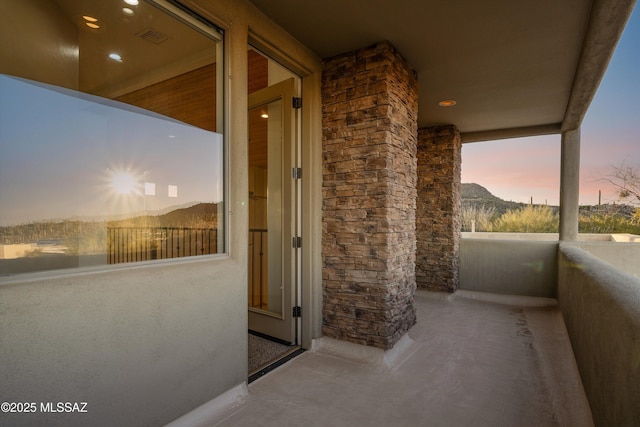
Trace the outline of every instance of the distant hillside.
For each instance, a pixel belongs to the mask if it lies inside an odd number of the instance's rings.
[[[132,218],[116,221],[109,221],[109,227],[131,227],[135,226],[174,227],[205,228],[217,228],[217,205],[212,203],[199,203],[186,208],[179,208],[160,215],[155,215],[139,216]]]
[[[215,227],[218,208],[216,204],[210,203],[200,203],[188,208],[177,209],[160,216],[162,222],[167,225],[178,224],[183,226],[192,225],[195,223],[200,223],[204,226]]]
[[[506,201],[496,196],[495,196],[484,187],[475,183],[461,183],[461,197],[463,206],[469,206],[491,208],[495,208],[496,214],[500,215],[511,209],[518,209],[526,205],[524,204],[510,201]]]
[[[528,205],[528,204],[509,201],[506,201],[494,195],[484,187],[475,183],[461,183],[461,197],[463,206],[470,206],[478,208],[484,207],[487,209],[494,208],[497,217],[509,210],[518,209]],[[629,219],[634,215],[635,207],[630,205],[613,203],[615,204],[591,205],[581,205],[579,208],[580,215],[588,217],[595,215],[602,215],[619,216],[623,218]],[[560,207],[551,205],[550,207],[554,213],[558,213]]]

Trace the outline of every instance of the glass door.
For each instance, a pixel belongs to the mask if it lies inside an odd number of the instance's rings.
[[[249,279],[248,287],[249,305],[249,329],[273,337],[290,344],[296,344],[296,318],[293,313],[297,298],[297,253],[296,244],[298,222],[297,217],[297,180],[293,173],[297,165],[297,135],[295,110],[292,101],[296,93],[296,80],[291,78],[253,93],[249,95]]]

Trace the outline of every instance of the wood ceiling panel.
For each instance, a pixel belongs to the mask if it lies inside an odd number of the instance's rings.
[[[249,166],[267,169],[268,165],[267,151],[268,125],[268,121],[260,116],[264,111],[258,108],[249,111]],[[249,69],[248,76],[248,92],[252,93],[264,88],[268,87],[268,59],[250,48],[248,51],[248,65]]]
[[[200,68],[129,93],[116,98],[116,100],[130,104],[171,117],[189,124],[211,131],[216,131],[216,67],[214,63]]]

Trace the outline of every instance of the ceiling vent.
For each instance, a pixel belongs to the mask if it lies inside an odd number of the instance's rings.
[[[155,44],[159,44],[165,41],[170,38],[168,36],[153,28],[149,27],[142,30],[135,35],[145,40]]]

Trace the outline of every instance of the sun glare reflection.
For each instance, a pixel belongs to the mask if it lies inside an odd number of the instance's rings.
[[[138,168],[126,166],[119,166],[115,167],[106,167],[102,189],[104,196],[103,213],[112,219],[116,218],[133,217],[140,215],[144,215],[147,207],[146,202],[144,174],[138,172]]]
[[[122,171],[118,171],[113,173],[111,181],[111,185],[114,190],[119,194],[130,194],[134,191],[137,184],[135,180],[131,174],[127,172]]]

